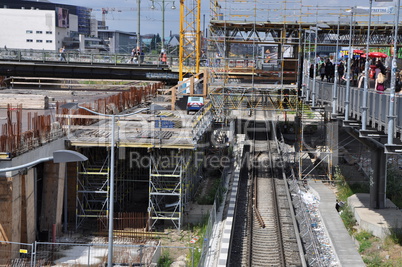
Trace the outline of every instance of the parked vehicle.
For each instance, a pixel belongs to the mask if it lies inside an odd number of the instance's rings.
[[[194,111],[196,112],[201,109],[204,105],[204,101],[203,97],[188,97],[187,106],[187,114],[191,113],[190,112],[190,111]]]

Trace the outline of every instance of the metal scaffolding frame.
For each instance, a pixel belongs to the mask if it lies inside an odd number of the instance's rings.
[[[149,195],[149,201],[148,210],[149,216],[152,221],[150,225],[152,230],[158,221],[162,220],[171,222],[173,226],[180,230],[183,222],[183,211],[194,195],[196,186],[201,178],[200,174],[201,168],[201,162],[196,162],[194,153],[190,150],[181,150],[153,149],[150,153],[150,158]]]
[[[101,153],[97,153],[98,148],[92,148],[90,149],[86,148],[84,153],[88,156],[88,160],[85,164],[81,164],[81,169],[77,169],[76,194],[76,221],[75,226],[77,230],[84,222],[88,218],[94,218],[107,217],[109,208],[108,209],[109,183],[109,174],[110,158],[108,154],[105,158],[99,157]]]

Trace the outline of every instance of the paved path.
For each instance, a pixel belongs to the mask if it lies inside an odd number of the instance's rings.
[[[335,208],[336,200],[335,194],[325,185],[320,181],[309,180],[308,184],[312,190],[316,192],[320,199],[319,208],[320,215],[325,226],[329,237],[334,248],[341,266],[348,267],[357,267],[366,266],[357,250],[357,247],[347,231],[340,217]]]

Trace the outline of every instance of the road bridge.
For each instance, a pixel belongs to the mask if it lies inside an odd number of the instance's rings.
[[[179,75],[177,71],[171,69],[168,65],[159,63],[157,57],[146,57],[147,61],[131,65],[129,56],[81,54],[68,54],[65,61],[61,61],[57,58],[57,54],[51,54],[42,51],[36,52],[18,51],[6,52],[0,52],[0,76],[50,77],[65,78],[105,79],[143,80],[162,81],[171,84],[177,84]],[[171,61],[175,60],[171,57]]]

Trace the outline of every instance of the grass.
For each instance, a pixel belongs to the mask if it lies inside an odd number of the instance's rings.
[[[369,192],[369,188],[367,182],[366,184],[360,183],[355,183],[351,184],[347,182],[341,171],[339,167],[336,167],[334,178],[335,181],[337,186],[337,196],[338,200],[346,202],[348,197],[352,196],[353,194],[360,193],[367,193]]]
[[[191,258],[191,251],[187,256],[187,262],[192,263],[190,262],[194,262],[194,266],[198,266],[201,259],[202,249],[204,244],[206,232],[207,232],[208,218],[206,217],[202,223],[193,227],[192,231],[194,235],[199,237],[199,241],[193,244],[192,247],[194,247],[194,251],[193,260]]]
[[[352,235],[355,230],[354,227],[356,225],[356,221],[351,210],[349,206],[345,205],[342,210],[341,217],[343,221],[345,226],[349,233],[350,234]]]
[[[173,262],[173,260],[170,255],[168,251],[164,251],[162,255],[158,260],[157,265],[159,267],[169,267]]]
[[[345,204],[340,215],[350,235],[358,241],[358,251],[361,255],[364,262],[368,267],[381,267],[402,266],[402,231],[399,229],[391,229],[391,235],[383,240],[374,236],[370,232],[364,231],[357,231],[356,221],[350,208]],[[349,184],[346,179],[342,174],[339,168],[336,168],[334,179],[336,180],[337,188],[337,198],[342,201],[347,201],[348,197],[356,193],[363,192],[368,192],[368,185],[356,184]],[[388,187],[393,186],[394,188],[390,189],[394,194],[394,196],[398,196],[401,189],[399,186],[401,183],[399,183],[400,179],[396,178],[395,174],[392,174]]]
[[[355,239],[359,242],[359,250],[358,248],[359,253],[361,253],[365,251],[371,247],[372,245],[372,243],[371,238],[373,237],[372,234],[366,231],[360,231],[354,235]]]
[[[215,179],[214,179],[212,184],[205,194],[197,197],[196,202],[200,205],[213,205],[215,198],[216,193],[219,187],[221,182],[219,178]]]

